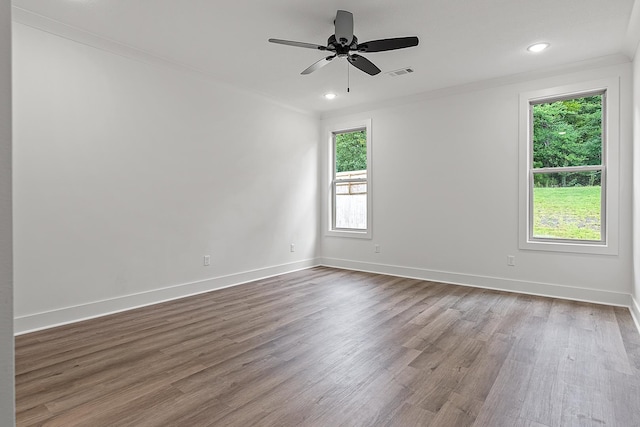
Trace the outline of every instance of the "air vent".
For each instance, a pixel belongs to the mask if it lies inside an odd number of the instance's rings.
[[[414,72],[415,71],[411,68],[407,67],[408,68],[403,68],[396,70],[388,72],[386,74],[392,77],[394,77],[409,74]]]

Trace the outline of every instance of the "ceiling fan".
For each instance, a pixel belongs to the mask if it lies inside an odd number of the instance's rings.
[[[326,46],[271,38],[267,41],[274,43],[331,52],[332,54],[316,62],[300,73],[305,75],[313,72],[326,65],[336,58],[346,58],[351,65],[370,75],[375,75],[381,72],[379,68],[366,58],[354,52],[368,53],[394,50],[417,46],[419,42],[418,37],[403,37],[377,40],[359,43],[357,38],[353,33],[353,14],[347,11],[338,10],[334,23],[335,27],[335,34],[329,37]]]

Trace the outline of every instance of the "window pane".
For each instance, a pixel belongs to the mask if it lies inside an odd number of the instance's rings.
[[[596,165],[600,165],[602,161],[602,95],[591,96],[533,105],[533,168]]]
[[[335,193],[335,228],[342,229],[354,229],[367,230],[367,184],[362,182],[341,182],[336,184]]]
[[[591,172],[563,173],[534,173],[533,203],[533,238],[549,238],[602,241],[601,212],[602,193],[601,188],[601,171],[593,171]]]
[[[346,229],[367,230],[367,182],[360,182],[352,180],[367,180],[367,145],[366,130],[362,129],[357,131],[335,134],[335,167],[334,171],[335,193],[335,218],[334,229]]]
[[[356,171],[367,170],[367,157],[366,134],[364,129],[359,131],[336,134],[335,139],[335,172]]]

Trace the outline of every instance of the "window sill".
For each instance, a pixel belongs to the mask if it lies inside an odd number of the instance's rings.
[[[332,237],[354,238],[365,239],[370,239],[372,238],[370,230],[357,231],[351,230],[327,230],[325,236]]]
[[[532,241],[528,240],[520,243],[519,248],[524,250],[528,250],[552,252],[557,252],[583,254],[604,255],[618,255],[618,250],[617,245],[607,244],[575,243],[544,241]]]

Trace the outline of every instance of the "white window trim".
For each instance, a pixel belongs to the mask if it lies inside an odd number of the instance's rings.
[[[325,236],[372,239],[372,170],[372,131],[371,118],[362,120],[331,126],[327,133],[327,137],[328,141],[327,145],[328,149],[327,157],[329,160],[328,164],[327,201],[327,206],[326,219],[327,227],[325,231]],[[353,131],[365,128],[366,132],[367,160],[367,230],[343,229],[333,229],[333,217],[334,201],[333,176],[335,163],[334,152],[334,134],[343,133]]]
[[[572,84],[528,92],[520,94],[519,128],[519,249],[589,254],[618,255],[619,227],[619,143],[620,109],[619,78],[610,78],[601,80]],[[531,142],[530,104],[537,101],[556,98],[577,97],[583,94],[591,94],[597,91],[606,91],[606,95],[603,99],[605,115],[603,124],[605,136],[603,144],[603,175],[606,173],[603,183],[604,208],[602,225],[605,238],[604,242],[590,242],[563,240],[530,240],[529,233],[531,202],[529,180],[532,151]]]

